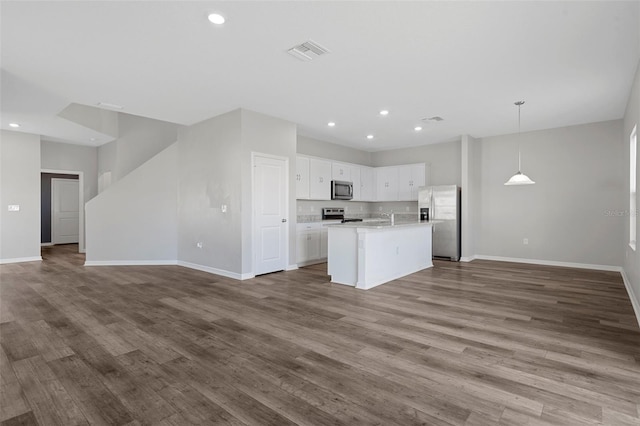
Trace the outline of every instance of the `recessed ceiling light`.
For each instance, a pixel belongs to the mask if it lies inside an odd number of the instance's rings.
[[[20,126],[19,124],[15,123],[10,123],[9,126],[13,128],[19,128]]]
[[[329,122],[327,125],[330,127],[334,127],[335,126],[335,122]]]
[[[422,127],[418,126],[417,126],[413,129],[416,131],[421,131],[422,129]]]
[[[212,23],[218,25],[220,25],[224,23],[225,22],[225,18],[221,15],[216,13],[213,13],[208,15],[208,20]]]
[[[380,112],[380,116],[381,115],[385,116],[389,114],[389,111],[387,110],[381,110]]]
[[[367,135],[367,139],[372,139],[375,137],[371,134],[369,135]]]

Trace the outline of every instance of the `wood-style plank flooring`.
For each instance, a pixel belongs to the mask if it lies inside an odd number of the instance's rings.
[[[619,273],[480,261],[465,263],[436,262],[435,267],[365,292],[329,283],[324,264],[241,282],[176,266],[131,267],[83,267],[84,258],[74,245],[43,248],[44,261],[0,266],[1,425],[187,425],[191,424],[274,425],[539,425],[640,425],[640,331]]]

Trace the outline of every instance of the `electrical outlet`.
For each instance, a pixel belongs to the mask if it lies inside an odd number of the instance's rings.
[[[196,245],[197,248],[202,249],[203,247],[203,243],[201,242],[197,242]]]
[[[378,210],[381,211],[382,211],[382,207],[380,206]]]
[[[524,238],[523,240],[523,244],[526,245],[530,244],[529,243],[529,242],[528,238]]]
[[[224,204],[221,207],[221,211],[222,213],[226,213],[227,211],[227,206],[228,205]]]
[[[407,207],[405,208],[408,213],[410,211],[410,207],[409,206],[405,206]]]
[[[20,210],[20,206],[18,205],[8,205],[8,211],[12,212],[16,212]]]
[[[360,211],[363,211],[363,207],[361,204],[360,209]]]

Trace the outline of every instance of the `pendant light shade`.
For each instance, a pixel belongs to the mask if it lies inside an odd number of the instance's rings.
[[[520,139],[520,110],[525,101],[518,101],[514,103],[518,108],[518,172],[511,177],[504,185],[531,185],[536,183],[529,178],[529,177],[521,172],[521,162]]]

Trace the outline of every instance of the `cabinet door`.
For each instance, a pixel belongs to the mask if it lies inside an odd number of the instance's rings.
[[[331,162],[312,158],[309,158],[309,167],[310,171],[309,176],[309,198],[316,200],[331,200]]]
[[[375,189],[374,169],[370,167],[363,166],[359,167],[360,177],[360,201],[375,201],[375,194],[374,187]],[[355,191],[355,182],[354,184],[354,193]]]
[[[320,258],[327,258],[328,256],[328,230],[325,228],[320,231]]]
[[[301,263],[308,261],[320,259],[321,247],[320,236],[321,230],[313,230],[311,231],[302,231],[297,233],[297,262]]]
[[[376,168],[376,191],[377,201],[398,201],[398,167],[394,166],[390,167],[384,167]]]
[[[332,180],[345,181],[352,181],[351,174],[351,165],[343,163],[334,162],[332,165]]]
[[[425,163],[417,164],[398,166],[398,196],[400,201],[415,201],[418,197],[418,191],[420,187],[425,185]]]
[[[296,199],[309,199],[309,158],[305,157],[297,157],[296,160]]]
[[[352,201],[363,201],[361,193],[362,192],[361,179],[361,167],[353,165],[350,170],[351,180],[353,184],[353,196]]]

